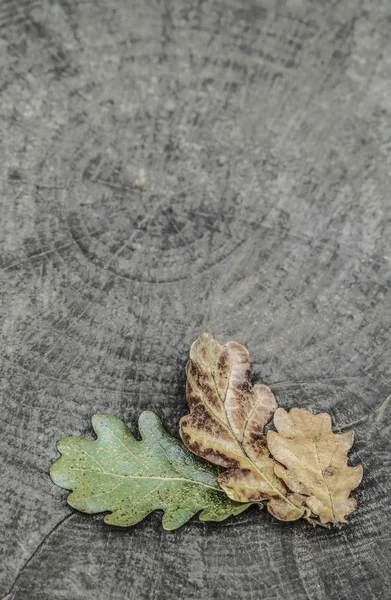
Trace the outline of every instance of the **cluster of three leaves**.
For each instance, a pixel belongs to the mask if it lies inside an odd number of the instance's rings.
[[[276,518],[287,521],[305,518],[315,524],[346,522],[344,517],[354,510],[356,505],[349,495],[362,479],[362,467],[347,467],[347,453],[353,443],[353,433],[332,434],[330,417],[326,414],[314,415],[304,410],[293,409],[288,413],[278,407],[269,387],[260,384],[252,386],[249,354],[243,346],[234,342],[219,345],[210,334],[205,334],[192,345],[187,370],[187,398],[191,412],[180,420],[180,435],[187,449],[176,439],[168,435],[157,416],[151,412],[142,413],[139,420],[140,441],[136,440],[127,426],[118,418],[108,415],[95,415],[92,423],[98,439],[65,438],[57,444],[62,457],[51,466],[50,474],[55,484],[73,491],[68,497],[68,504],[86,513],[110,512],[105,518],[107,524],[123,526],[134,525],[154,510],[163,510],[163,527],[170,530],[179,527],[197,513],[203,521],[219,521],[242,512],[253,503],[267,503],[268,510]],[[265,436],[264,429],[273,416],[277,432],[270,431]]]

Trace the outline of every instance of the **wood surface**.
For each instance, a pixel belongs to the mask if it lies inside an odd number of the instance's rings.
[[[303,0],[0,0],[0,307],[1,327],[0,370],[1,409],[0,432],[0,598],[11,600],[376,600],[390,598],[390,391],[391,298],[390,293],[391,6],[387,0],[330,2]],[[110,528],[100,516],[86,516],[66,506],[66,493],[52,484],[46,471],[57,455],[54,443],[65,435],[92,436],[91,415],[99,411],[116,415],[134,427],[142,409],[155,410],[171,433],[177,435],[179,418],[186,412],[184,368],[192,340],[210,330],[220,342],[234,339],[247,346],[253,359],[254,381],[270,384],[281,406],[331,412],[335,432],[355,427],[356,437],[350,464],[364,464],[364,480],[355,495],[360,505],[349,526],[329,531],[302,523],[284,524],[255,509],[222,524],[192,522],[176,532],[163,532],[158,513],[131,529]]]

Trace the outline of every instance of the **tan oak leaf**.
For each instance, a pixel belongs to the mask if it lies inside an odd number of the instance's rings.
[[[356,509],[356,501],[349,497],[352,490],[356,488],[361,481],[363,472],[362,466],[349,467],[347,463],[347,454],[353,443],[354,431],[337,434],[332,432],[331,417],[325,413],[315,415],[305,410],[294,408],[288,413],[280,407],[274,414],[274,422],[277,432],[269,431],[267,435],[267,441],[270,452],[278,462],[274,468],[275,475],[282,479],[289,489],[304,499],[304,504],[311,512],[312,517],[318,518],[321,524],[332,523],[346,523],[346,516]]]
[[[229,342],[224,345],[218,344],[211,334],[205,333],[193,343],[190,352],[190,359],[186,367],[187,377],[186,394],[191,413],[182,418],[180,424],[180,435],[187,448],[195,454],[215,464],[228,469],[219,475],[218,482],[230,498],[240,502],[258,502],[269,500],[268,509],[272,514],[279,513],[284,520],[296,520],[309,511],[302,507],[304,499],[300,494],[289,495],[287,488],[275,473],[276,464],[268,451],[264,427],[272,417],[277,405],[274,395],[267,386],[260,384],[253,386],[251,382],[251,367],[249,353],[243,346],[235,342]]]

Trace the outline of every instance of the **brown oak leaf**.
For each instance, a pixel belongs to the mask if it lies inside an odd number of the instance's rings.
[[[325,413],[315,415],[305,410],[294,408],[288,413],[280,407],[274,414],[274,422],[277,432],[269,431],[267,435],[267,441],[270,452],[280,464],[276,464],[274,471],[292,492],[297,493],[311,512],[312,516],[318,517],[321,523],[346,523],[346,516],[356,509],[356,501],[349,497],[352,490],[359,485],[363,473],[362,466],[351,467],[347,466],[347,454],[353,443],[354,431],[337,434],[332,433],[331,417]]]
[[[233,341],[223,345],[216,342],[210,333],[205,333],[193,343],[190,352],[190,359],[186,367],[187,377],[186,394],[191,413],[182,418],[180,424],[180,435],[187,448],[198,456],[227,469],[218,476],[219,483],[231,499],[241,502],[259,502],[268,500],[268,511],[285,520],[295,520],[306,514],[308,509],[303,508],[304,497],[296,493],[290,494],[283,483],[275,473],[276,463],[269,453],[264,432],[265,425],[270,421],[277,406],[274,395],[267,386],[260,384],[253,386],[251,382],[251,368],[249,352],[241,345]]]

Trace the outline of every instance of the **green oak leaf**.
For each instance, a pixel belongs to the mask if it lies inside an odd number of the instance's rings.
[[[177,529],[200,511],[199,519],[203,521],[221,521],[232,515],[236,515],[247,509],[249,504],[238,503],[229,499],[217,483],[218,470],[187,451],[180,441],[170,436],[165,430],[160,420],[154,413],[147,411],[139,416],[139,429],[142,437],[141,441],[136,440],[127,426],[119,419],[110,415],[97,414],[93,416],[92,423],[98,439],[92,441],[73,437],[62,438],[56,446],[62,455],[50,468],[50,477],[56,485],[72,491],[67,500],[72,507],[87,513],[111,512],[104,519],[107,524],[125,527],[135,525],[154,510],[164,510],[162,522],[164,530]]]

